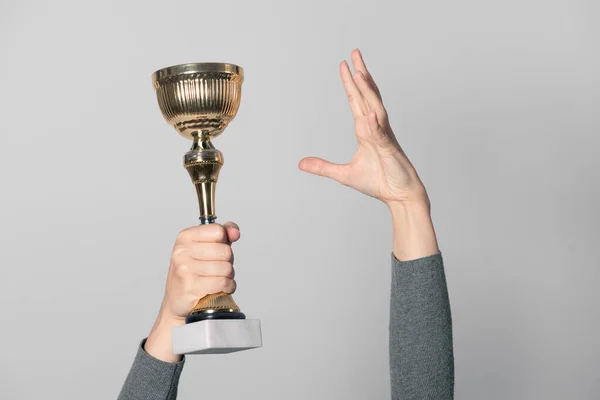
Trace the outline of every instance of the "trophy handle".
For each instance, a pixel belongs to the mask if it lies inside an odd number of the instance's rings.
[[[224,162],[222,153],[213,146],[208,133],[194,134],[194,141],[191,149],[184,157],[184,166],[188,172],[196,189],[198,197],[201,224],[215,223],[216,219],[215,208],[215,191],[219,173]],[[229,293],[219,292],[221,293],[210,294],[198,300],[186,319],[187,323],[208,319],[246,319],[244,315]]]

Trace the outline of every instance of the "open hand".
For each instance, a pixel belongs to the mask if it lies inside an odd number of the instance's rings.
[[[383,104],[380,92],[365,64],[358,48],[350,55],[355,72],[353,76],[346,61],[340,63],[340,74],[355,122],[355,131],[358,149],[349,163],[340,165],[315,157],[304,158],[300,161],[299,168],[304,171],[333,179],[343,184],[382,201],[390,207],[397,203],[414,202],[428,202],[426,191],[414,168],[400,146],[389,123],[387,112]]]

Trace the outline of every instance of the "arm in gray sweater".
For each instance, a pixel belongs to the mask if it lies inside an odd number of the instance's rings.
[[[146,353],[144,349],[145,338],[139,346],[132,366],[126,379],[119,395],[118,400],[176,400],[179,380],[185,361],[185,357],[180,361],[176,363],[170,363],[159,360]]]
[[[389,339],[391,392],[393,400],[431,399],[440,400],[453,400],[454,371],[451,316],[442,255],[437,254],[410,261],[400,262],[392,254],[392,282],[390,312]]]
[[[440,400],[453,400],[454,369],[453,360],[451,319],[443,263],[441,253],[415,260],[400,262],[392,254],[392,278],[389,338],[391,391],[393,400],[431,399]],[[177,387],[185,359],[177,363],[167,363],[150,356],[143,350],[144,341],[139,348],[131,369],[119,396],[119,400],[174,400],[177,396]]]

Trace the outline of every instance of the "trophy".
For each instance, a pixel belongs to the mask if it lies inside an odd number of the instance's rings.
[[[183,156],[183,163],[197,191],[201,224],[215,223],[215,191],[219,173],[224,161],[222,154],[210,141],[221,134],[237,113],[241,99],[241,86],[244,80],[243,69],[236,65],[224,63],[190,63],[160,69],[151,76],[161,112],[165,120],[170,124],[184,137],[192,140],[191,149]],[[228,353],[262,346],[260,321],[247,319],[230,294],[218,293],[208,295],[198,300],[186,319],[186,324],[172,330],[173,354]]]

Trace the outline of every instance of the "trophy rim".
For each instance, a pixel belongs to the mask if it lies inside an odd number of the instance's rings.
[[[182,75],[200,73],[223,73],[237,75],[243,80],[244,72],[242,67],[238,65],[230,63],[210,62],[198,62],[194,63],[187,63],[169,66],[155,71],[152,75],[152,80],[154,84],[166,78]]]

